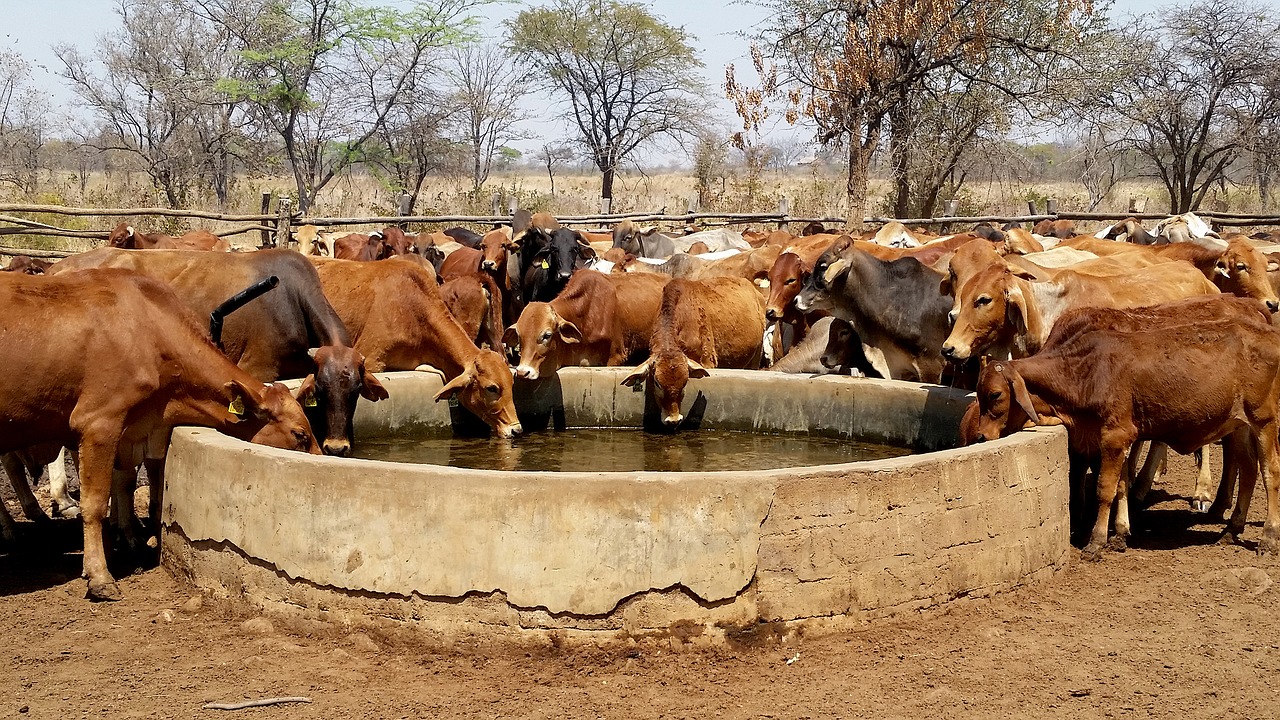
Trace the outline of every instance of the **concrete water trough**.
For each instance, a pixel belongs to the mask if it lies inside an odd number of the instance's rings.
[[[1053,572],[1069,557],[1066,432],[1048,427],[969,448],[953,449],[966,400],[961,391],[902,382],[720,370],[690,385],[685,410],[708,428],[803,432],[912,447],[918,454],[885,460],[748,472],[510,472],[312,456],[251,445],[206,429],[177,429],[168,456],[163,513],[163,565],[204,592],[267,612],[364,628],[415,628],[433,639],[600,641],[652,638],[699,644],[791,633],[835,630],[878,618],[1006,589]],[[567,369],[516,394],[524,426],[638,427],[647,396],[618,385],[626,368]],[[431,373],[393,373],[381,376],[391,399],[361,405],[356,417],[356,439],[450,425],[450,407],[431,399],[442,383]]]

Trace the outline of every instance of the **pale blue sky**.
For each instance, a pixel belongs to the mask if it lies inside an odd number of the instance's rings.
[[[0,0],[0,18],[4,18],[2,43],[5,48],[16,51],[36,64],[35,81],[47,90],[57,105],[66,105],[71,96],[56,73],[58,62],[51,49],[54,44],[69,43],[88,50],[94,48],[98,36],[118,25],[115,0]],[[706,2],[702,0],[649,0],[649,4],[656,14],[670,23],[684,27],[697,38],[708,85],[714,89],[722,88],[725,64],[734,63],[750,73],[750,62],[747,56],[748,45],[739,34],[767,20],[766,13],[754,5],[732,2]],[[533,3],[513,3],[487,8],[485,26],[494,36],[499,33],[502,20],[512,17],[522,8]],[[1156,0],[1115,0],[1111,14],[1116,16],[1145,11],[1167,3]],[[534,123],[528,130],[543,136],[555,136],[563,133],[546,123]],[[728,123],[734,115],[728,101],[719,100],[719,115]],[[517,143],[523,150],[539,146],[539,140]]]

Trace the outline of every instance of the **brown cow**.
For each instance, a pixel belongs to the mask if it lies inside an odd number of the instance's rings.
[[[366,262],[370,262],[382,259],[384,251],[384,245],[380,234],[370,234],[350,233],[334,240],[333,247],[333,258],[338,259]]]
[[[503,345],[503,322],[501,304],[502,292],[488,274],[476,272],[455,277],[439,285],[440,296],[454,318],[479,347],[488,347],[505,356],[505,349]]]
[[[0,362],[7,370],[0,378],[5,424],[0,453],[46,443],[79,445],[80,454],[81,508],[84,525],[84,567],[91,599],[116,600],[122,596],[107,568],[102,535],[114,467],[134,467],[147,458],[162,458],[174,425],[206,425],[244,440],[320,454],[301,406],[282,384],[264,385],[227,360],[214,346],[199,321],[163,283],[120,269],[98,269],[41,278],[12,274],[0,274]],[[159,519],[161,482],[152,485],[152,519]]]
[[[760,365],[764,327],[764,301],[754,285],[744,278],[713,278],[706,280],[673,279],[664,289],[656,328],[650,342],[650,357],[623,380],[621,385],[630,386],[651,379],[663,423],[669,427],[677,426],[683,419],[681,406],[688,381],[708,376],[708,368],[740,368],[757,369]]]
[[[1074,222],[1070,220],[1054,220],[1046,219],[1038,222],[1034,227],[1032,231],[1033,234],[1045,237],[1052,237],[1062,239],[1073,238],[1076,234]]]
[[[992,362],[980,373],[976,440],[996,439],[1022,428],[1025,423],[1066,425],[1073,452],[1102,459],[1097,491],[1098,513],[1084,556],[1096,560],[1107,543],[1112,502],[1127,491],[1119,480],[1131,445],[1140,440],[1162,441],[1183,454],[1244,429],[1251,435],[1259,463],[1241,462],[1240,498],[1226,531],[1233,538],[1243,532],[1249,501],[1260,464],[1268,494],[1268,516],[1259,550],[1274,553],[1280,550],[1280,454],[1277,447],[1277,396],[1280,391],[1280,330],[1271,327],[1269,313],[1255,300],[1216,296],[1129,310],[1084,307],[1064,315],[1040,353],[1026,359]],[[1114,545],[1121,548],[1130,530],[1126,502],[1117,507]]]
[[[161,233],[146,234],[137,232],[134,228],[126,223],[121,223],[108,234],[107,246],[128,249],[155,249],[217,251],[226,252],[230,250],[230,244],[223,238],[217,236],[206,230],[193,230],[179,237],[175,237]]]
[[[44,274],[55,263],[23,255],[19,255],[12,258],[8,265],[2,269],[8,272],[23,273],[29,275],[37,275]]]
[[[1025,357],[1034,353],[1044,344],[1056,319],[1069,309],[1087,306],[1130,308],[1202,295],[1218,294],[1218,289],[1193,267],[1182,263],[1160,263],[1118,276],[1096,276],[1064,269],[1057,270],[1051,280],[1032,282],[1037,277],[1025,270],[1005,264],[994,265],[979,272],[956,289],[956,299],[951,311],[953,329],[940,350],[947,359],[959,363],[988,352],[1001,359]]]
[[[627,273],[605,275],[598,272],[589,271],[576,273],[559,296],[549,303],[535,302],[526,306],[515,325],[506,331],[505,344],[520,347],[520,360],[515,372],[518,378],[533,380],[553,374],[561,367],[583,365],[593,366],[622,365],[647,350],[661,306],[663,289],[669,279],[662,275]]]
[[[523,306],[518,286],[509,269],[510,255],[520,249],[520,245],[512,239],[510,228],[499,228],[483,235],[479,248],[462,247],[449,254],[440,265],[438,275],[441,283],[476,272],[486,273],[499,289],[498,304],[504,325],[515,322]]]
[[[367,367],[373,372],[388,370],[413,370],[425,364],[440,370],[448,381],[434,399],[438,401],[458,395],[462,405],[486,423],[501,437],[508,438],[521,432],[512,397],[512,375],[504,359],[496,351],[479,349],[445,307],[432,274],[420,266],[400,261],[367,263],[311,258],[318,272],[325,293],[349,331],[355,348],[365,356]]]

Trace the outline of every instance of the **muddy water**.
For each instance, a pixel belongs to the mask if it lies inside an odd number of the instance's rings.
[[[698,430],[673,434],[655,434],[636,429],[570,429],[532,433],[512,441],[438,436],[393,437],[357,440],[353,455],[360,458],[494,470],[523,471],[743,471],[832,464],[910,455],[910,449],[797,434],[766,434],[721,430]]]

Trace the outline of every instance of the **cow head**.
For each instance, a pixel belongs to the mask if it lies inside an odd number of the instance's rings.
[[[813,270],[802,284],[802,288],[795,299],[795,305],[802,313],[817,310],[828,310],[832,308],[830,293],[834,285],[849,272],[849,259],[845,257],[846,252],[854,250],[853,239],[847,235],[842,235],[818,259]]]
[[[967,415],[962,425],[962,435],[964,423],[968,423],[972,441],[981,442],[1000,438],[1039,422],[1040,418],[1024,380],[1011,362],[996,361],[987,364],[980,372],[976,390],[977,397],[978,415],[976,422]]]
[[[378,379],[366,369],[363,355],[350,347],[335,345],[310,349],[309,354],[316,363],[316,372],[304,378],[295,395],[307,410],[313,430],[321,437],[323,452],[328,455],[345,456],[350,452],[353,432],[353,419],[359,395],[374,402],[387,398],[388,392]]]
[[[489,231],[482,238],[480,248],[482,254],[480,264],[480,269],[485,272],[496,273],[505,273],[508,260],[508,253],[517,251],[520,246],[514,241],[506,228]]]
[[[821,364],[827,368],[834,369],[847,365],[851,342],[862,342],[848,321],[838,318],[832,318],[826,347],[820,358]]]
[[[794,253],[787,252],[779,255],[768,272],[767,287],[769,291],[765,313],[768,320],[775,321],[783,317],[787,309],[799,294],[807,279],[808,273],[800,257]]]
[[[955,363],[962,363],[998,342],[1012,343],[1014,339],[1027,333],[1027,302],[1018,279],[1035,279],[1029,273],[1002,263],[985,269],[963,283],[958,292],[950,317],[954,327],[940,350],[943,356]]]
[[[684,417],[681,411],[685,390],[690,379],[698,379],[708,377],[709,373],[703,366],[689,358],[678,350],[668,350],[659,352],[643,363],[621,381],[622,386],[631,386],[643,382],[652,377],[652,386],[661,414],[661,420],[667,427],[674,427],[680,423]]]
[[[40,275],[45,274],[48,269],[53,266],[53,263],[24,255],[18,255],[13,258],[8,265],[3,270],[9,272],[13,272],[31,275]]]
[[[551,251],[552,255],[551,269],[553,273],[553,279],[558,283],[566,283],[575,270],[585,267],[588,261],[595,258],[595,253],[589,242],[581,233],[563,228],[555,231],[552,237]]]
[[[541,302],[532,302],[524,308],[515,326],[507,329],[502,342],[509,347],[520,346],[520,361],[514,372],[517,378],[533,380],[553,373],[565,365],[573,351],[572,346],[582,343],[583,337],[578,327],[557,314],[550,304]]]
[[[621,249],[626,253],[638,256],[642,254],[640,239],[633,222],[628,219],[624,219],[613,229],[613,248]]]
[[[1218,259],[1215,267],[1214,282],[1223,293],[1229,293],[1237,296],[1253,298],[1264,302],[1270,312],[1274,313],[1280,310],[1280,300],[1270,282],[1267,274],[1280,269],[1280,264],[1268,259],[1255,246],[1242,236],[1231,236],[1228,241],[1227,249]]]
[[[522,433],[522,427],[517,415],[513,400],[513,384],[511,370],[501,355],[491,350],[481,350],[475,358],[467,364],[459,375],[448,382],[434,397],[436,402],[457,396],[460,404],[481,419],[502,438],[510,438]]]
[[[405,255],[411,253],[414,248],[414,241],[401,228],[394,226],[389,226],[376,233],[380,235],[383,245],[381,256],[386,257],[397,255]]]
[[[107,238],[107,245],[111,247],[124,248],[132,248],[136,245],[134,228],[126,223],[119,223],[110,233]]]
[[[262,385],[254,381],[233,380],[224,386],[231,423],[227,431],[234,436],[254,443],[283,449],[300,451],[319,455],[321,451],[302,407],[282,382]]]

